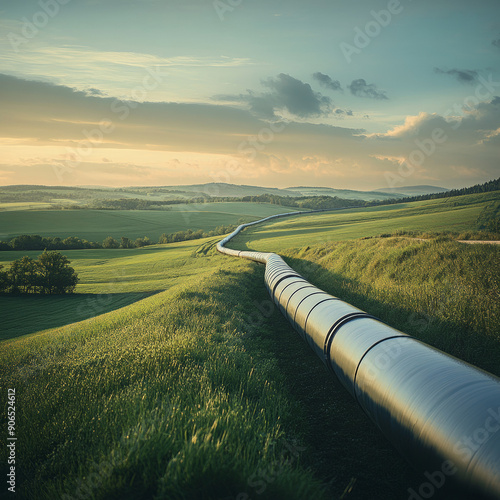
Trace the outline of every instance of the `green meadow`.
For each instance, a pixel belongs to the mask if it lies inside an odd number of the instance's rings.
[[[182,242],[166,245],[157,245],[133,249],[93,250],[70,250],[64,252],[77,272],[80,280],[74,294],[59,296],[44,296],[37,295],[17,297],[13,296],[5,296],[0,299],[0,313],[3,319],[0,334],[1,339],[17,336],[80,321],[120,308],[184,282],[190,278],[210,271],[211,260],[191,258],[199,249],[214,244],[219,238]],[[39,255],[39,251],[0,252],[0,263],[7,267],[10,262],[25,255],[35,258]]]
[[[279,252],[284,249],[320,243],[377,236],[386,233],[393,234],[399,231],[414,231],[419,233],[432,232],[450,232],[458,235],[477,230],[476,221],[483,210],[494,202],[499,200],[500,196],[498,192],[489,193],[467,195],[448,198],[367,208],[351,209],[280,219],[247,229],[233,242],[233,248],[253,250]]]
[[[250,203],[222,202],[218,203],[184,204],[172,205],[169,210],[70,210],[8,210],[0,214],[0,240],[6,240],[22,234],[34,234],[63,238],[74,236],[91,241],[101,241],[109,235],[118,239],[123,236],[133,239],[146,236],[156,242],[163,233],[171,233],[188,229],[196,230],[201,229],[208,231],[220,225],[229,225],[258,219],[266,216],[294,210],[290,208],[264,203]]]
[[[218,238],[199,240],[127,250],[75,250],[66,252],[81,279],[73,297],[0,297],[3,339],[0,343],[0,378],[2,386],[16,389],[17,474],[18,498],[63,499],[302,499],[306,498],[397,499],[408,497],[408,488],[417,488],[427,478],[410,468],[385,440],[268,299],[263,280],[264,265],[222,256],[214,248]],[[297,216],[245,230],[230,247],[277,251],[311,282],[400,329],[500,376],[500,333],[497,319],[500,312],[499,245],[467,245],[442,237],[421,241],[405,237],[374,237],[400,231],[474,231],[479,213],[498,196],[498,192],[443,200]],[[1,252],[2,264],[27,253],[33,256],[40,252]],[[0,437],[2,468],[6,462],[4,436]]]

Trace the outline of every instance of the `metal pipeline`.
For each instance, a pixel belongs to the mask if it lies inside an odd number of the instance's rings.
[[[500,499],[500,379],[393,328],[367,313],[315,287],[285,263],[277,254],[229,249],[224,246],[244,228],[276,218],[310,212],[293,212],[268,217],[248,224],[243,224],[217,244],[217,250],[224,254],[265,263],[265,285],[272,299],[292,325],[355,399],[367,415],[400,453],[417,468],[426,471],[426,476],[437,489],[448,480],[473,498]],[[419,494],[415,491],[415,499],[430,497]]]

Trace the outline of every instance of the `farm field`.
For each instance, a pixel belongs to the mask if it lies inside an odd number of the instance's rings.
[[[170,288],[175,285],[208,270],[212,262],[208,259],[202,260],[190,258],[192,253],[219,239],[212,239],[181,242],[167,245],[157,245],[133,249],[99,250],[70,250],[64,252],[77,272],[80,280],[74,294],[54,297],[45,296],[1,297],[0,302],[0,313],[3,319],[0,331],[0,339],[8,338],[76,322],[123,307],[148,296]],[[0,252],[0,264],[8,265],[13,260],[20,258],[24,255],[34,258],[42,252],[36,251]]]
[[[108,236],[119,239],[122,235],[132,239],[147,236],[156,242],[163,233],[173,233],[177,231],[189,229],[203,229],[208,231],[218,226],[235,224],[244,221],[254,220],[286,211],[294,211],[294,209],[266,203],[252,203],[223,202],[217,203],[183,204],[173,205],[170,210],[58,210],[11,210],[0,213],[0,240],[6,240],[22,234],[34,234],[63,238],[74,236],[91,241],[101,241]]]
[[[21,498],[152,498],[199,498],[202,490],[207,498],[308,498],[393,499],[408,498],[408,488],[417,488],[426,477],[412,470],[381,436],[351,398],[273,306],[264,288],[262,265],[216,254],[214,246],[219,237],[129,250],[78,250],[65,252],[82,279],[70,304],[42,302],[36,305],[16,296],[1,314],[12,336],[21,318],[30,324],[29,334],[0,342],[0,384],[17,388],[18,424],[24,438],[19,443]],[[483,195],[443,206],[429,202],[292,217],[273,223],[286,239],[273,238],[268,225],[244,231],[233,246],[278,250],[289,264],[316,285],[377,316],[394,326],[496,374],[500,365],[500,336],[497,323],[499,287],[497,245],[462,245],[456,242],[435,240],[420,242],[406,238],[363,238],[367,231],[388,232],[425,225],[425,230],[442,227],[444,219],[462,231],[473,229],[475,219],[492,195]],[[1,252],[2,264],[26,254],[36,255],[40,252]],[[96,318],[77,318],[77,310],[87,308]],[[51,306],[55,323],[51,326],[43,323]]]
[[[412,231],[452,231],[457,233],[474,230],[476,220],[483,209],[492,202],[500,200],[499,192],[490,193],[467,195],[450,198],[365,208],[343,210],[302,216],[298,218],[287,218],[269,222],[247,229],[232,242],[232,247],[241,250],[251,250],[279,252],[284,249],[334,241],[376,236],[385,233],[393,233],[399,230]]]

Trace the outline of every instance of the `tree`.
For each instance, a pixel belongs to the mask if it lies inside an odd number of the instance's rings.
[[[56,251],[47,252],[46,249],[38,258],[38,264],[39,284],[42,293],[53,294],[61,294],[73,292],[79,280],[77,275],[73,268],[69,266],[70,262],[67,257]]]
[[[11,240],[10,245],[14,250],[41,250],[44,248],[41,235],[21,235],[16,237]]]
[[[70,237],[65,238],[62,242],[63,247],[66,249],[80,249],[84,248],[83,241],[79,238],[74,236],[70,236]]]
[[[2,270],[4,266],[0,264],[0,292],[4,292],[5,291],[9,288],[10,284],[10,280],[7,272]]]
[[[11,291],[14,293],[20,292],[21,293],[32,293],[36,292],[39,284],[38,267],[38,263],[29,257],[25,256],[20,259],[13,261],[8,272],[8,276],[11,287]]]
[[[126,237],[122,236],[121,239],[121,248],[125,248],[126,249],[130,248],[134,248],[135,246],[133,241]]]
[[[102,243],[103,248],[108,249],[114,249],[119,248],[120,245],[119,242],[112,237],[110,236],[109,236],[103,240],[103,245]]]
[[[142,247],[147,246],[152,244],[152,241],[146,236],[142,238],[137,238],[134,243],[135,247]]]

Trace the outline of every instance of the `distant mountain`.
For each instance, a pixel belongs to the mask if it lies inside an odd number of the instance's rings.
[[[426,185],[419,185],[415,186],[406,186],[394,188],[381,188],[374,190],[375,192],[388,193],[395,197],[402,196],[417,196],[421,195],[439,193],[448,192],[449,189],[441,187]]]

